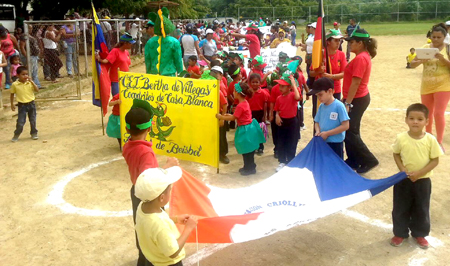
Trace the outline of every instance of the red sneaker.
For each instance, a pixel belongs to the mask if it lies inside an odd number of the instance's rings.
[[[404,240],[404,238],[396,236],[395,236],[391,239],[390,244],[395,247],[401,246]]]
[[[425,249],[427,249],[429,246],[429,244],[427,240],[423,237],[416,237],[416,239],[415,237],[416,241],[420,248]]]

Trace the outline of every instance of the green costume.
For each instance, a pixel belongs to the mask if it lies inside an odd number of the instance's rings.
[[[158,14],[151,12],[148,16],[155,23],[154,30],[155,36],[148,41],[145,46],[145,54],[146,72],[149,74],[154,74],[166,76],[176,76],[176,73],[179,73],[183,71],[183,65],[181,47],[180,43],[176,38],[167,35],[174,31],[175,27],[169,19],[169,10],[164,7],[158,11]]]

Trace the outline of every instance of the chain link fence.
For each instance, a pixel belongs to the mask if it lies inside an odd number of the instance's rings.
[[[440,2],[422,1],[420,2],[379,2],[357,3],[348,3],[324,5],[325,19],[327,23],[335,21],[345,22],[354,17],[357,21],[366,22],[407,21],[413,21],[435,19],[447,20],[450,15],[450,6],[448,2]],[[242,7],[237,9],[235,16],[241,19],[248,20],[253,20],[261,18],[268,18],[274,21],[277,19],[290,21],[305,22],[311,22],[317,20],[318,8],[318,4],[305,3],[305,6],[298,6],[284,7],[280,6],[274,7]],[[230,15],[229,8],[226,15]]]
[[[21,52],[21,63],[28,66],[30,76],[37,85],[46,89],[41,92],[36,98],[41,101],[52,100],[81,99],[81,83],[82,79],[89,78],[92,72],[92,20],[86,19],[80,20],[42,21],[24,21],[24,34],[21,41],[25,41],[26,52],[26,56]],[[145,32],[143,27],[148,21],[128,19],[101,19],[100,22],[108,49],[111,50],[119,41],[120,36],[125,32],[130,33],[136,41],[130,52],[132,57],[142,55],[145,44],[150,37]]]

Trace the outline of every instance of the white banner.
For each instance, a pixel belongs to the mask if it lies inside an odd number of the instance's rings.
[[[261,55],[264,61],[267,65],[264,72],[275,70],[276,66],[279,61],[278,57],[280,52],[285,52],[289,57],[293,57],[297,55],[297,51],[298,47],[293,46],[289,43],[281,43],[278,47],[273,49],[269,48],[261,48]],[[245,59],[249,59],[250,55],[249,50],[229,50],[229,47],[224,47],[223,50],[227,52],[231,52],[243,54]],[[244,67],[248,74],[250,71],[247,64],[248,60],[245,60]]]

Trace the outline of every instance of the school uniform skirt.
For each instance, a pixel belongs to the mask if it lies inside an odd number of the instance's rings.
[[[260,127],[259,123],[254,119],[252,119],[252,123],[245,125],[237,127],[235,135],[235,146],[237,150],[238,154],[244,154],[252,152],[259,148],[260,143],[265,143],[265,139],[264,134]]]
[[[107,135],[112,138],[121,138],[120,129],[120,116],[118,116],[111,114],[108,121],[106,131]]]

